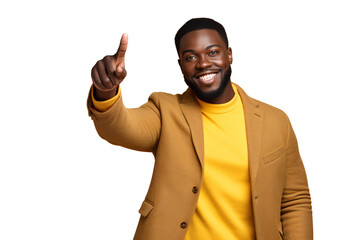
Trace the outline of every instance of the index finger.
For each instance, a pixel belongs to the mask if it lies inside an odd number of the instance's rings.
[[[128,35],[125,33],[124,33],[121,38],[120,44],[118,49],[115,55],[116,57],[116,65],[118,65],[122,62],[124,61],[125,54],[127,49],[128,41]]]

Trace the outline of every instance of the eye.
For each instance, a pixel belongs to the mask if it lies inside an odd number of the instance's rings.
[[[186,56],[186,61],[189,61],[190,62],[195,60],[197,58],[194,56],[188,56],[187,58]]]
[[[219,51],[214,50],[213,50],[209,52],[209,56],[214,56],[219,53],[217,52]]]

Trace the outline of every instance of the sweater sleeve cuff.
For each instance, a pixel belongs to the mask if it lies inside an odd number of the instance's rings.
[[[91,96],[93,104],[97,111],[104,112],[110,109],[115,103],[119,98],[120,96],[121,90],[119,85],[118,90],[118,91],[116,95],[114,97],[104,101],[98,101],[94,98],[93,91],[93,87],[95,86],[92,86],[91,89]]]

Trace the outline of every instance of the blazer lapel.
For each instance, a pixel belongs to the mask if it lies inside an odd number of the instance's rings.
[[[204,137],[203,132],[203,128],[202,115],[200,106],[190,88],[182,94],[182,100],[180,103],[180,107],[187,122],[190,128],[191,135],[193,143],[195,149],[202,168],[203,170],[204,162],[204,143],[203,139]]]
[[[253,192],[255,188],[256,178],[258,173],[261,156],[262,139],[263,127],[263,113],[258,104],[245,93],[238,85],[234,84],[236,86],[241,98],[243,104],[244,110],[246,129],[247,140],[248,146],[248,157],[250,172],[250,177],[252,190]]]

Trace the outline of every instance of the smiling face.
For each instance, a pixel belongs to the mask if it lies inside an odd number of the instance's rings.
[[[230,101],[234,95],[230,80],[231,71],[232,55],[231,48],[227,48],[224,42],[221,38],[216,30],[208,29],[202,29],[186,33],[180,40],[179,57],[179,63],[186,83],[195,93],[198,98],[209,103],[224,103]]]

